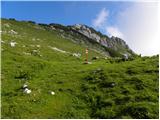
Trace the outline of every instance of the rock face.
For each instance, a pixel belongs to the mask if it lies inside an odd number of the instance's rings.
[[[61,37],[62,36],[64,38],[69,39],[73,41],[81,44],[82,43],[87,44],[87,46],[90,45],[91,49],[94,49],[99,51],[107,56],[123,56],[125,53],[128,56],[134,55],[135,54],[128,46],[125,41],[120,38],[112,36],[110,39],[107,35],[103,35],[102,33],[98,32],[94,29],[91,27],[81,24],[77,24],[70,26],[64,26],[59,24],[55,24],[53,23],[48,25],[51,30],[55,30],[59,31]]]
[[[100,36],[92,32],[90,29],[88,29],[90,28],[85,25],[79,24],[77,24],[72,27],[72,28],[76,30],[80,33],[91,39],[96,40],[94,41],[100,42],[100,38],[101,40]]]
[[[115,50],[118,50],[118,47],[121,48],[119,47],[123,48],[128,49],[130,50],[128,46],[125,41],[120,38],[112,36],[110,39],[108,36],[98,34],[98,32],[97,32],[92,28],[89,27],[85,25],[79,24],[74,24],[76,25],[72,26],[72,30],[73,29],[77,31],[87,37],[97,42],[106,47],[111,48]]]

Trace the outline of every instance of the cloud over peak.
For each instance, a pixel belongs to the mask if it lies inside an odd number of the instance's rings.
[[[118,27],[108,25],[109,12],[110,11],[105,8],[103,8],[99,13],[99,15],[98,13],[96,17],[92,22],[93,26],[98,29],[104,31],[104,33],[110,36],[110,37],[113,36],[123,38],[123,35],[121,31],[120,33],[120,29],[119,31]]]
[[[135,2],[131,3],[122,10],[117,9],[113,17],[108,14],[114,12],[110,9],[102,8],[98,15],[95,17],[97,18],[92,21],[93,26],[97,29],[101,31],[109,36],[113,36],[121,38],[125,40],[132,50],[139,54],[146,55],[152,55],[159,54],[160,50],[160,46],[159,48],[160,42],[160,2]],[[110,24],[110,21],[112,21],[112,24]]]
[[[158,54],[160,49],[159,48],[159,40],[160,42],[159,36],[159,32],[158,27],[159,29],[158,22],[159,24],[158,17],[159,14],[158,9],[158,3],[156,2],[142,2],[140,3],[135,3],[131,6],[127,8],[126,9],[126,10],[119,12],[118,17],[117,26],[122,29],[121,30],[125,36],[125,39],[129,45],[135,52],[140,53],[143,55],[151,55]]]
[[[93,21],[93,26],[96,27],[102,27],[105,22],[106,22],[107,18],[109,15],[109,11],[107,11],[104,7]]]
[[[123,39],[125,37],[123,35],[117,27],[108,26],[110,27],[106,27],[106,34],[110,35],[109,36],[109,37],[114,36],[118,37]]]

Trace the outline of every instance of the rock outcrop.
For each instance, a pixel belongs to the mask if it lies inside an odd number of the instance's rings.
[[[106,35],[103,34],[97,31],[91,27],[88,26],[83,24],[77,24],[70,26],[64,26],[60,24],[55,24],[53,23],[48,25],[51,30],[55,30],[59,31],[61,37],[62,36],[64,38],[69,39],[75,42],[79,43],[83,43],[89,45],[90,45],[91,48],[96,50],[96,49],[100,50],[100,51],[108,56],[109,54],[111,57],[113,53],[117,55],[113,55],[114,56],[123,56],[124,54],[128,54],[126,55],[130,56],[134,54],[135,54],[129,47],[126,43],[125,41],[120,38],[112,36],[111,38]]]

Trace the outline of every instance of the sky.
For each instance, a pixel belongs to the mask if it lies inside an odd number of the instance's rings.
[[[31,1],[20,2],[16,1],[2,1],[1,4],[1,18],[14,18],[18,20],[30,20],[34,21],[38,23],[57,23],[65,25],[84,24],[90,26],[103,33],[109,36],[109,37],[114,36],[119,37],[126,41],[126,42],[133,51],[144,56],[148,56],[152,55],[159,54],[160,50],[160,10],[160,3],[156,2],[141,2],[107,1],[100,1],[102,2],[94,1],[90,2],[84,1],[72,1],[68,2],[60,1],[62,2],[50,1],[46,2],[42,1],[41,2]]]

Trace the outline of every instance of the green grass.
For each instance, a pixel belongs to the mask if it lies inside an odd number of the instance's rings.
[[[2,40],[6,43],[2,43],[2,62],[1,97],[2,107],[1,114],[1,118],[25,118],[92,118],[116,118],[127,119],[134,118],[138,119],[142,118],[157,119],[159,118],[159,105],[158,101],[159,95],[159,74],[158,76],[159,68],[159,56],[147,57],[137,57],[132,60],[125,61],[121,59],[117,60],[112,58],[105,60],[102,55],[89,48],[89,60],[93,64],[84,64],[85,54],[84,54],[86,46],[75,43],[67,39],[61,38],[57,31],[47,31],[37,25],[26,22],[20,22],[2,19]],[[81,53],[82,55],[79,59],[71,55],[55,51],[49,48],[48,46],[52,46],[73,53]],[[26,83],[32,91],[29,95],[23,93],[22,87]],[[5,33],[3,31],[9,31],[12,29],[19,33],[16,35]],[[37,54],[26,55],[22,52],[32,53],[35,49],[41,52]],[[15,47],[11,47],[9,44],[12,40],[18,43]],[[99,56],[100,58],[96,60],[90,60],[95,56]],[[52,96],[48,91],[54,91],[56,95]],[[40,45],[40,48],[30,45]],[[9,27],[6,27],[5,24],[9,24]],[[40,39],[33,41],[33,38]],[[21,46],[25,45],[25,47]]]

